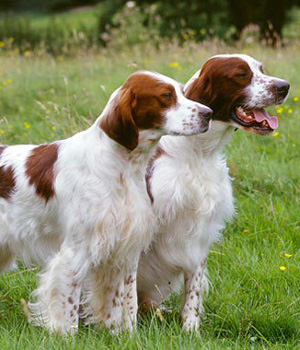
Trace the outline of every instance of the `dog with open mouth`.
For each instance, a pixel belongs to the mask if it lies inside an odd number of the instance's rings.
[[[204,65],[185,85],[185,97],[209,106],[214,112],[211,128],[206,134],[177,138],[170,136],[163,137],[155,154],[148,165],[146,177],[148,193],[151,199],[155,214],[161,224],[149,250],[142,254],[139,262],[137,286],[140,305],[146,307],[158,305],[174,291],[178,290],[184,280],[184,301],[182,311],[183,330],[198,330],[200,323],[200,315],[202,308],[202,293],[207,285],[207,279],[204,273],[210,245],[217,240],[225,224],[234,215],[234,207],[231,182],[226,163],[222,151],[224,146],[230,139],[232,132],[238,128],[254,134],[265,135],[271,134],[278,126],[277,117],[271,117],[264,108],[284,102],[288,95],[290,85],[284,80],[264,74],[262,64],[248,55],[235,54],[231,55],[220,55],[210,58]]]
[[[214,112],[214,120],[227,121],[231,118],[231,123],[238,127],[255,134],[265,135],[274,131],[278,126],[278,121],[276,117],[270,117],[264,108],[273,105],[283,103],[287,97],[289,89],[289,85],[285,80],[265,75],[261,63],[246,55],[219,55],[213,57],[206,62],[201,71],[198,71],[189,81],[185,86],[186,96],[193,100],[200,100],[210,105]],[[202,96],[198,95],[201,91]]]

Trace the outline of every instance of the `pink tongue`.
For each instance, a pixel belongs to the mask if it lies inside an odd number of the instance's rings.
[[[268,113],[263,109],[257,109],[252,111],[255,119],[259,124],[265,120],[268,124],[270,128],[274,130],[277,129],[278,125],[278,121],[277,117],[270,117]]]

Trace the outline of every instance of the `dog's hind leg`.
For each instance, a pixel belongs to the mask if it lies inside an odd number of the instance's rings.
[[[9,249],[8,245],[1,245],[0,243],[0,273],[4,271],[9,269],[11,267],[14,260],[14,256],[10,249]]]
[[[33,292],[34,302],[29,303],[29,308],[32,318],[33,325],[43,326],[47,327],[50,332],[55,332],[59,334],[68,334],[72,335],[77,331],[79,318],[79,307],[82,282],[87,273],[88,263],[88,256],[79,253],[71,247],[67,247],[63,245],[60,251],[49,261],[45,270],[40,276],[38,288]]]

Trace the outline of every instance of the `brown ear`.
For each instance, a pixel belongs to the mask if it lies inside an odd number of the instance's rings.
[[[209,104],[211,101],[211,95],[212,91],[211,84],[209,77],[203,72],[201,72],[199,77],[192,82],[188,88],[185,94],[185,97],[194,101],[203,103],[204,104]]]
[[[139,134],[138,129],[132,115],[132,109],[135,99],[134,95],[129,88],[122,88],[115,98],[111,102],[111,107],[107,112],[107,114],[102,117],[100,121],[100,128],[112,139],[123,146],[130,150],[132,150],[136,148],[138,144],[138,140]]]

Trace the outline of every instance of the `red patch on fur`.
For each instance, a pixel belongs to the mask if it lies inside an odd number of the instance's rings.
[[[3,151],[7,146],[0,146],[0,157]]]
[[[29,178],[29,184],[35,186],[37,195],[38,195],[46,200],[46,202],[56,194],[53,187],[54,175],[54,165],[57,160],[58,156],[58,144],[48,144],[39,146],[33,149],[31,154],[28,158],[26,162],[26,174]]]
[[[147,192],[152,204],[153,204],[154,200],[153,195],[151,189],[151,183],[150,181],[154,170],[154,166],[155,160],[162,156],[167,154],[159,145],[156,150],[155,154],[150,160],[147,167],[146,172],[145,178],[146,182],[146,186]]]
[[[0,166],[0,197],[5,199],[8,200],[13,192],[15,186],[14,171],[12,166]],[[2,153],[7,146],[0,146],[0,158]]]
[[[130,151],[137,147],[138,143],[139,129],[159,128],[164,124],[164,111],[177,103],[177,97],[175,89],[171,84],[165,82],[158,77],[146,74],[142,72],[137,72],[129,77],[114,98],[110,103],[110,107],[107,112],[100,120],[99,126],[109,137],[125,147]]]
[[[233,106],[245,99],[245,89],[251,82],[253,74],[247,62],[237,57],[215,57],[208,60],[201,69],[199,77],[189,86],[185,94],[186,97],[197,102],[205,104],[213,109],[215,115],[221,116],[221,120],[225,119],[227,120],[230,116]]]

